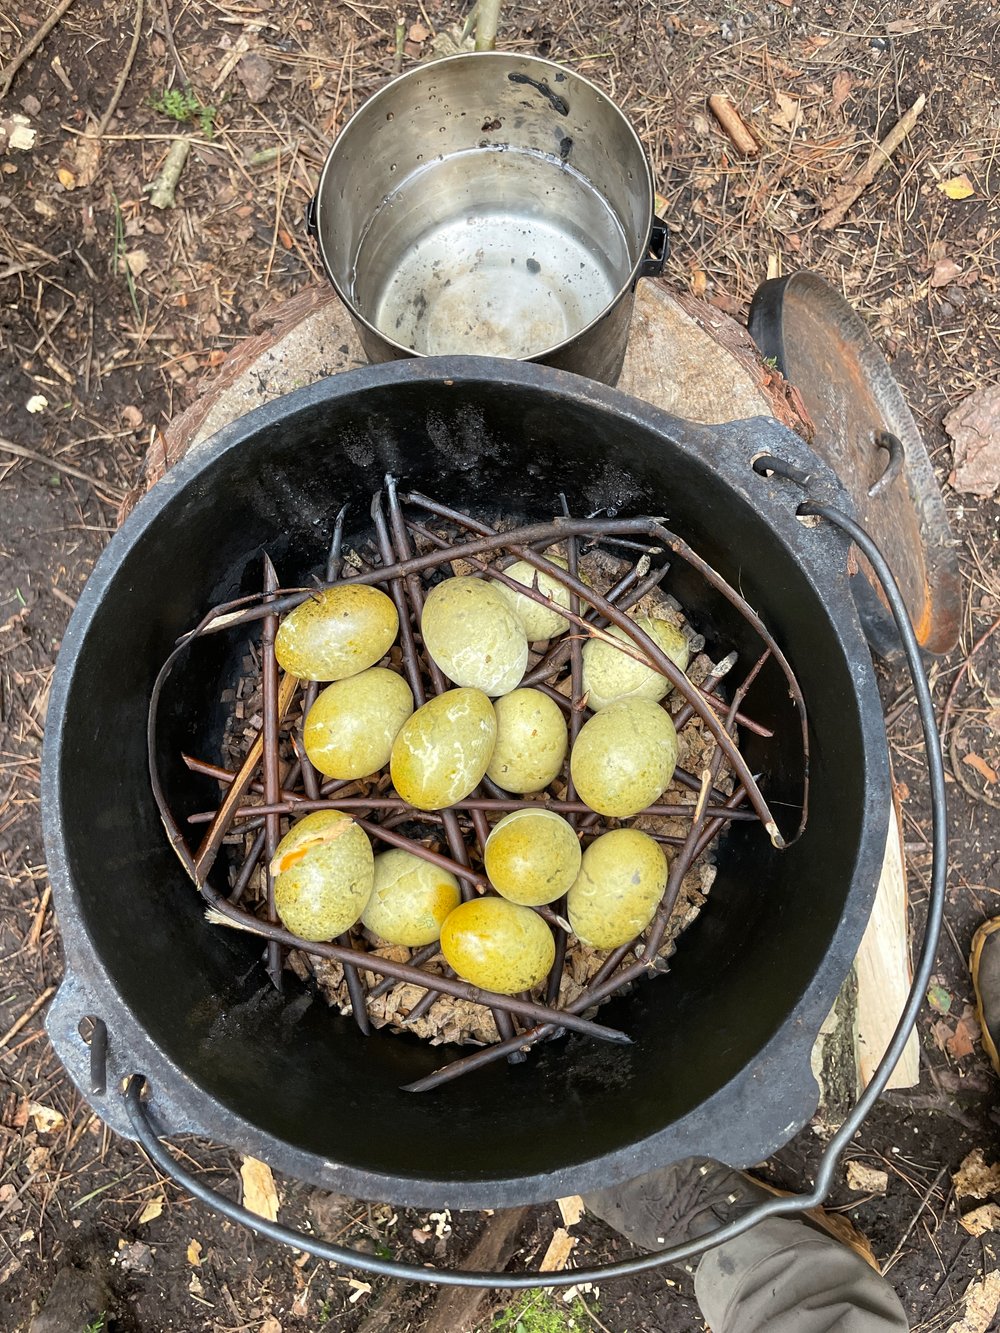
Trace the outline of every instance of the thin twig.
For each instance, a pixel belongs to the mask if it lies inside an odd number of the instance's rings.
[[[265,618],[262,626],[261,649],[263,779],[265,803],[271,804],[277,799],[281,786],[279,774],[279,733],[280,719],[279,688],[279,669],[275,652],[275,641],[279,622],[276,614]],[[265,856],[266,908],[268,922],[275,923],[278,919],[275,901],[275,878],[272,867],[280,835],[280,815],[268,813],[265,817]],[[280,945],[272,940],[267,943],[267,970],[273,985],[279,992],[282,988],[282,957]],[[264,555],[264,591],[273,595],[279,585],[276,572],[269,556]]]
[[[144,0],[137,0],[135,21],[131,45],[123,68],[111,97],[97,128],[96,136],[99,140],[106,130],[116,109],[132,68],[139,43],[144,12]]]
[[[72,6],[75,0],[60,0],[60,2],[25,45],[7,66],[3,79],[0,83],[0,100],[6,97],[17,73],[24,64],[42,44],[46,38]]]

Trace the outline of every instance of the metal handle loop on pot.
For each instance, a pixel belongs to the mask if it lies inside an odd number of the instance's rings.
[[[669,253],[669,234],[666,222],[658,216],[653,217],[648,248],[651,254],[642,259],[637,270],[636,278],[661,276]]]
[[[541,1286],[566,1286],[628,1276],[667,1264],[689,1260],[740,1235],[768,1217],[797,1215],[822,1204],[831,1188],[837,1163],[882,1092],[904,1049],[922,1003],[933,967],[943,918],[947,860],[946,797],[942,753],[930,690],[923,670],[920,649],[901,594],[886,561],[869,534],[841,510],[807,500],[795,510],[799,516],[815,515],[834,524],[856,543],[878,576],[901,638],[918,705],[927,756],[932,817],[932,873],[924,937],[907,999],[891,1040],[869,1084],[824,1151],[811,1193],[767,1200],[730,1225],[688,1243],[619,1262],[554,1272],[528,1271],[517,1273],[444,1269],[366,1255],[264,1219],[211,1188],[178,1164],[152,1126],[142,1094],[146,1079],[137,1073],[126,1082],[125,1107],[139,1142],[157,1166],[192,1195],[231,1220],[269,1238],[319,1258],[382,1276],[454,1286],[485,1288],[527,1288]],[[774,457],[755,459],[754,470],[783,476],[805,489],[809,477]]]

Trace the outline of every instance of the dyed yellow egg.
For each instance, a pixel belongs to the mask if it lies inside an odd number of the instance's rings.
[[[560,708],[549,696],[534,688],[517,689],[494,702],[497,724],[496,743],[487,773],[491,780],[508,792],[529,793],[543,790],[561,772],[568,747],[567,726]]]
[[[503,597],[494,585],[473,577],[458,577],[444,580],[433,588],[427,596],[421,616],[421,634],[428,653],[443,673],[457,685],[479,689],[491,697],[502,695],[515,688],[525,673],[529,646],[524,631]]]
[[[576,833],[566,820],[554,812],[543,810],[520,810],[507,815],[494,826],[486,843],[484,861],[486,872],[493,886],[501,896],[512,902],[532,907],[550,903],[561,897],[576,880],[581,864],[581,848]]]
[[[450,690],[428,701],[403,724],[393,743],[390,760],[392,781],[398,796],[422,811],[442,809],[469,795],[482,779],[491,758],[496,738],[496,718],[492,703],[482,691],[470,688]]]
[[[523,628],[528,641],[533,642],[554,638],[569,629],[571,622],[553,608],[544,605],[502,583],[495,583],[495,587],[502,593]],[[527,587],[533,587],[564,609],[568,609],[570,604],[570,591],[553,576],[522,560],[502,570],[506,576]],[[547,561],[567,570],[567,562],[559,556],[545,555]]]
[[[497,897],[478,897],[456,907],[444,922],[441,933],[441,949],[446,960],[458,976],[478,987],[504,994],[513,994],[530,989],[545,980],[554,962],[555,946],[551,932],[543,919],[530,909]]]
[[[438,940],[444,919],[461,903],[460,883],[452,874],[405,850],[393,849],[376,857],[374,864],[374,886],[362,917],[365,926],[387,943],[419,948]]]
[[[598,837],[584,852],[579,876],[567,894],[567,914],[574,933],[584,942],[598,948],[615,948],[635,938],[651,921],[662,898],[668,878],[668,860],[655,840],[639,830],[618,829]]]
[[[374,773],[388,763],[396,734],[413,711],[413,697],[407,682],[393,671],[375,667],[327,686],[317,697],[306,718],[303,735],[307,756],[315,768],[328,777],[339,779],[354,779]]]
[[[588,694],[587,705],[596,712],[623,698],[644,698],[657,701],[663,698],[672,687],[666,677],[602,640],[592,638],[583,646],[583,689]],[[635,617],[635,624],[646,633],[681,670],[686,670],[690,657],[688,642],[679,628],[664,619],[640,615]],[[635,647],[624,630],[614,625],[608,632],[631,646]]]
[[[677,736],[671,718],[658,703],[635,697],[610,704],[590,718],[581,729],[571,752],[570,770],[579,798],[600,814],[617,818],[626,818],[636,814],[657,800],[672,778],[678,755]]]
[[[374,876],[374,855],[367,836],[346,813],[334,810],[323,810],[307,815],[295,823],[278,845],[271,866],[276,910],[285,928],[306,940],[327,941],[340,935],[360,919],[372,891]]]
[[[287,615],[279,627],[275,643],[276,658],[284,670],[302,679],[319,681],[338,680],[355,675],[378,662],[393,644],[398,630],[398,616],[392,600],[377,588],[359,584],[342,584],[316,593]]]

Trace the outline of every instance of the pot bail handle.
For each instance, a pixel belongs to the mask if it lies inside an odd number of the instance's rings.
[[[646,277],[660,277],[663,272],[666,260],[669,254],[669,234],[666,222],[654,214],[647,249],[650,253],[640,261],[635,280]]]

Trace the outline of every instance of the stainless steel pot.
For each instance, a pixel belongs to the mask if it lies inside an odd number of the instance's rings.
[[[507,53],[468,53],[417,67],[377,92],[349,121],[330,150],[309,215],[326,271],[357,325],[366,354],[374,363],[400,357],[466,353],[540,361],[613,384],[620,375],[637,279],[662,272],[667,228],[654,214],[652,174],[639,138],[617,107],[587,79],[551,62]]]

